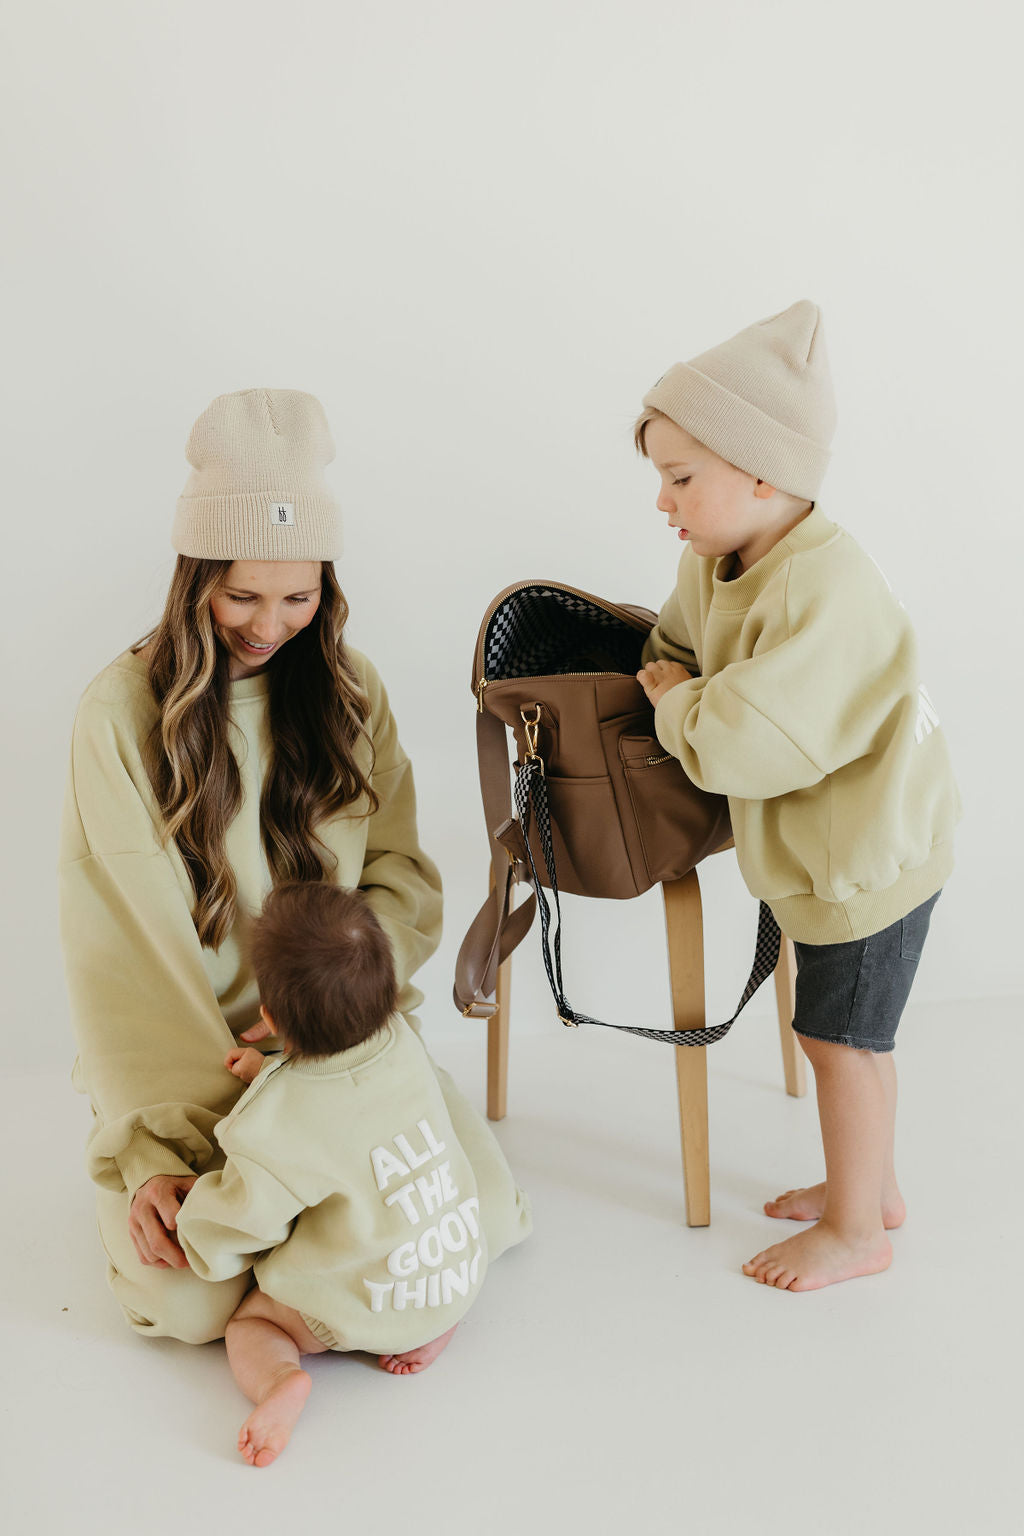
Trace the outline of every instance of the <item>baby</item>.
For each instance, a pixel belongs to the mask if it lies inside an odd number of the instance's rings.
[[[876,565],[817,501],[836,418],[820,310],[803,299],[664,374],[644,398],[634,440],[661,477],[657,506],[685,543],[675,585],[645,646],[638,677],[655,708],[656,735],[699,787],[728,795],[739,868],[750,891],[769,905],[783,933],[793,939],[798,967],[794,1027],[815,1070],[826,1182],[790,1191],[765,1205],[767,1215],[817,1224],[759,1253],[742,1268],[760,1283],[801,1291],[886,1269],[893,1255],[888,1233],[905,1215],[893,1162],[896,1085],[893,1038],[912,985],[934,906],[953,867],[953,831],[961,806],[939,717],[919,677],[913,625]]]
[[[252,953],[265,1023],[284,1043],[284,1054],[266,1056],[252,1048],[231,1050],[224,1064],[250,1086],[215,1132],[227,1159],[222,1169],[199,1177],[177,1215],[177,1236],[193,1270],[207,1280],[223,1280],[255,1266],[256,1283],[227,1324],[226,1347],[236,1381],[256,1406],[241,1428],[238,1447],[249,1464],[265,1467],[282,1452],[307,1398],[312,1380],[299,1366],[301,1354],[358,1350],[379,1353],[381,1366],[396,1375],[420,1371],[441,1353],[481,1288],[488,1262],[487,1223],[489,1203],[502,1210],[511,1202],[520,1215],[514,1242],[529,1234],[527,1198],[516,1188],[483,1188],[452,1128],[434,1068],[418,1036],[396,1009],[397,988],[390,943],[362,894],[324,883],[292,882],[273,889],[253,926]],[[490,1182],[510,1174],[503,1165]]]

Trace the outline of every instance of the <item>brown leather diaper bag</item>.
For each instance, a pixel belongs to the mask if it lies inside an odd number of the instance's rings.
[[[636,677],[645,640],[657,618],[647,608],[614,603],[563,583],[535,580],[507,586],[487,607],[477,636],[472,681],[477,703],[478,767],[494,875],[493,889],[469,928],[457,961],[454,999],[464,1017],[492,1015],[498,967],[524,938],[540,906],[543,956],[559,1019],[566,1025],[603,1022],[575,1011],[566,1000],[561,976],[559,892],[623,900],[684,875],[730,838],[727,799],[697,788],[654,735],[654,711]],[[736,1014],[776,964],[779,936],[770,912],[763,903],[757,943],[760,957]],[[730,1022],[702,1031],[663,1031],[634,1026],[608,1026],[679,1045],[705,1045],[727,1032]],[[518,908],[511,905],[514,885],[529,880],[536,893]],[[507,728],[512,729],[516,755],[510,776]],[[545,890],[550,890],[555,914],[554,932]]]

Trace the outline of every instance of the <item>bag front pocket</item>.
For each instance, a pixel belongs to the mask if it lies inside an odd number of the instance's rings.
[[[624,843],[612,785],[609,777],[562,777],[547,775],[545,781],[549,805],[555,870],[559,890],[572,894],[611,898],[627,898],[637,894],[628,852]],[[531,818],[529,841],[543,885],[548,885],[541,842],[535,818]]]
[[[706,855],[728,838],[728,822],[721,799],[704,793],[688,779],[679,761],[665,750],[655,736],[621,736],[619,742],[619,753],[646,870],[652,884],[678,878],[690,871]]]

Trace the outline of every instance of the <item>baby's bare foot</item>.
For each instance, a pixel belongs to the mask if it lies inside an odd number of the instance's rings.
[[[401,1354],[380,1356],[380,1363],[383,1368],[394,1374],[407,1374],[417,1372],[427,1367],[443,1350],[455,1331],[456,1324],[440,1337],[420,1347]]]
[[[759,1282],[778,1288],[799,1291],[819,1288],[848,1279],[880,1272],[890,1265],[893,1247],[883,1231],[858,1241],[845,1240],[821,1219],[815,1226],[763,1251],[742,1266],[744,1272]]]
[[[827,1184],[823,1182],[814,1186],[789,1190],[775,1199],[765,1203],[763,1208],[766,1214],[772,1217],[803,1221],[820,1219],[824,1210]],[[883,1225],[887,1230],[899,1227],[905,1219],[906,1208],[898,1189],[883,1195],[881,1207]]]
[[[260,1467],[269,1465],[286,1447],[293,1429],[303,1409],[311,1387],[311,1377],[304,1371],[295,1368],[283,1377],[261,1404],[256,1406],[243,1425],[239,1435],[238,1448],[249,1465]]]

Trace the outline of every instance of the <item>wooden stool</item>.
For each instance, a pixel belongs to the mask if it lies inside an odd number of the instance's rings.
[[[679,879],[662,885],[664,895],[674,1028],[681,1031],[706,1028],[702,904],[696,870]],[[701,1227],[710,1223],[710,1189],[706,1047],[675,1048],[687,1225]],[[792,941],[783,936],[774,977],[786,1089],[788,1095],[803,1096],[806,1091],[805,1057],[792,1025],[795,1008],[796,961]],[[488,1022],[487,1085],[487,1115],[493,1122],[505,1118],[507,1104],[510,995],[510,959],[499,967],[495,996],[497,1010]],[[731,841],[717,852],[733,846]]]

